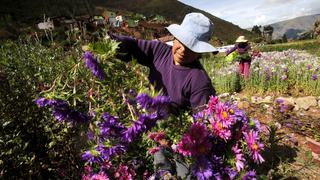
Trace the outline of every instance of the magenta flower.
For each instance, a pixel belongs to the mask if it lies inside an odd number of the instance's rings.
[[[218,102],[215,106],[215,110],[213,115],[211,116],[210,121],[212,129],[212,133],[217,137],[219,137],[225,140],[226,140],[230,139],[231,135],[231,127],[235,122],[234,110],[231,108],[230,108],[225,104]]]
[[[187,133],[183,136],[181,141],[177,144],[177,151],[185,156],[202,156],[207,154],[210,150],[212,146],[212,145],[209,138],[209,132],[207,129],[206,125],[199,123],[193,123],[191,127]]]
[[[244,165],[245,161],[244,156],[242,153],[241,149],[238,148],[238,145],[232,147],[232,151],[235,153],[236,157],[235,160],[236,158],[236,168],[239,173],[242,169],[243,169],[245,164]]]
[[[149,149],[148,153],[153,155],[154,154],[160,150],[160,147],[155,147],[150,149]]]
[[[164,131],[162,131],[158,132],[159,133],[155,136],[154,140],[158,142],[164,139],[165,139],[166,134],[165,133]]]
[[[134,179],[134,178],[136,174],[134,171],[135,170],[130,169],[128,166],[124,165],[119,165],[119,166],[114,175],[115,178],[121,180],[130,180]]]
[[[261,163],[265,161],[264,160],[260,153],[263,148],[263,144],[258,141],[259,140],[258,133],[257,131],[250,130],[249,132],[245,132],[244,134],[246,142],[248,146],[248,148],[251,153],[253,157],[252,156],[253,160],[257,163]]]
[[[108,180],[110,179],[106,176],[108,175],[106,175],[102,172],[98,173],[100,174],[95,174],[91,176],[91,180]]]
[[[208,114],[212,114],[210,113],[214,112],[216,104],[218,104],[219,100],[219,97],[215,96],[210,96],[210,98],[208,104]]]

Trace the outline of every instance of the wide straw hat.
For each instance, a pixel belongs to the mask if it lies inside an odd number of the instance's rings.
[[[181,25],[175,24],[171,24],[171,25],[167,27],[168,31],[178,40],[192,51],[197,53],[201,53],[219,51],[209,43],[209,41],[213,32],[213,24],[210,19],[207,18],[207,17],[200,13],[190,13],[185,16],[185,17]]]
[[[248,42],[248,40],[244,37],[246,36],[239,36],[236,40],[235,42],[237,43],[244,42]]]

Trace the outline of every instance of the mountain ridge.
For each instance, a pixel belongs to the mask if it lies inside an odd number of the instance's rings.
[[[116,0],[118,1],[110,0],[91,0],[90,2],[87,0],[56,0],[53,2],[49,0],[34,0],[30,2],[27,2],[23,0],[17,0],[13,1],[9,0],[4,0],[5,6],[0,7],[0,14],[9,14],[15,18],[13,19],[21,19],[25,21],[30,21],[35,18],[41,19],[45,13],[46,17],[55,16],[69,16],[85,14],[95,14],[98,12],[97,7],[104,7],[140,13],[149,16],[155,14],[161,15],[171,22],[180,24],[185,14],[192,12],[200,12],[204,14],[213,21],[215,26],[214,35],[220,39],[229,43],[233,42],[239,35],[244,35],[251,39],[255,37],[255,35],[249,31],[240,28],[240,27],[229,22],[216,17],[209,13],[199,9],[190,6],[178,1],[168,0]]]
[[[302,16],[287,20],[274,23],[270,24],[268,24],[274,28],[273,37],[273,39],[277,39],[281,38],[285,33],[288,39],[297,39],[300,33],[302,33],[313,29],[314,23],[316,20],[320,20],[320,13],[318,14],[317,14]]]

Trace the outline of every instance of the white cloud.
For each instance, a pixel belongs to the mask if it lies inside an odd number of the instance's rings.
[[[296,1],[300,1],[298,0],[266,0],[266,3],[271,4],[279,4],[290,3]]]
[[[244,28],[252,27],[254,25],[265,25],[302,16],[320,13],[320,0],[243,0],[239,1],[229,0],[220,1],[204,0],[199,1],[193,0],[179,0],[195,7],[206,11],[220,18],[230,22]]]
[[[267,19],[266,15],[258,15],[260,16],[256,16],[253,22],[255,22],[252,24],[256,24],[259,25],[264,23],[264,21],[265,23]]]

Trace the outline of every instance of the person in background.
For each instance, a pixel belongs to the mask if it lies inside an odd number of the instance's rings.
[[[171,33],[174,38],[172,46],[163,42],[156,40],[148,40],[136,39],[126,36],[116,35],[109,32],[109,36],[113,39],[120,42],[117,57],[124,61],[129,61],[134,57],[141,64],[150,68],[149,79],[150,83],[155,84],[156,90],[162,90],[163,94],[169,96],[171,101],[170,111],[174,113],[184,109],[188,109],[192,108],[195,112],[203,107],[208,101],[210,97],[216,95],[211,81],[203,67],[199,61],[202,53],[215,52],[219,51],[208,42],[212,35],[214,26],[210,19],[200,13],[189,13],[184,18],[181,24],[172,24],[166,28]],[[156,169],[165,170],[172,172],[173,166],[175,166],[179,178],[183,178],[190,179],[188,167],[186,164],[178,162],[174,165],[170,163],[166,156],[162,148],[154,157],[154,164]]]
[[[227,60],[229,55],[233,60],[235,60],[239,62],[239,74],[244,76],[246,80],[249,79],[250,70],[251,60],[251,55],[249,54],[249,50],[251,50],[251,47],[248,41],[245,37],[246,36],[240,36],[235,40],[236,44],[232,48],[227,50],[226,52]]]

